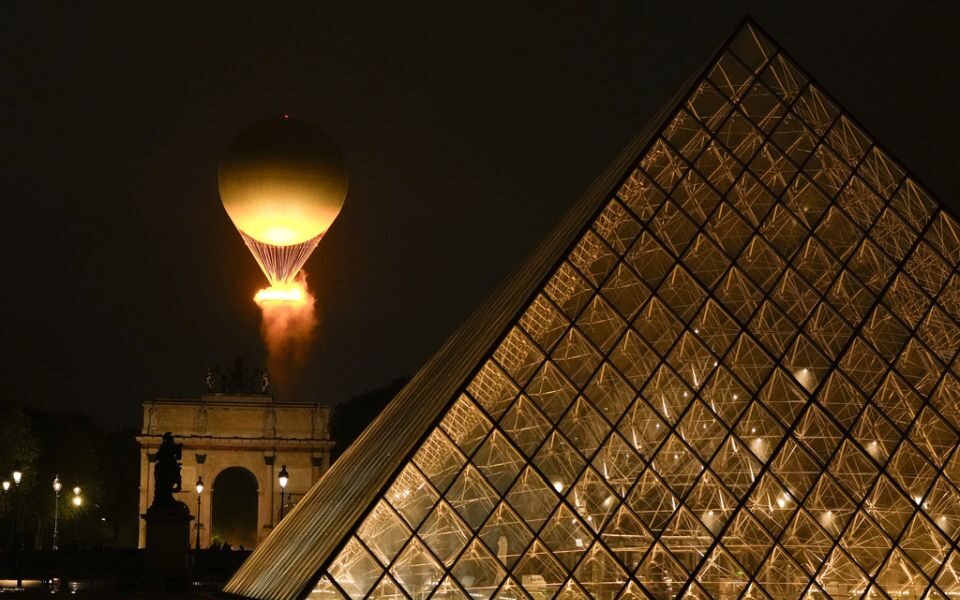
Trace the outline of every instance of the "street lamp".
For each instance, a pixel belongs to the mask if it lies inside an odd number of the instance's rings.
[[[21,469],[15,468],[12,472],[12,476],[14,484],[14,505],[13,528],[13,538],[14,542],[13,559],[14,570],[17,582],[16,585],[17,589],[22,589],[22,578],[19,572],[18,554],[19,548],[18,511],[19,486],[23,475]]]
[[[72,491],[74,495],[71,501],[73,505],[77,510],[75,535],[78,548],[79,548],[80,534],[80,516],[79,511],[83,503],[83,499],[81,495],[81,489],[79,486],[75,486]]]
[[[9,480],[5,480],[3,481],[2,482],[2,488],[4,493],[10,492],[9,491],[11,486],[11,482]],[[4,539],[4,548],[6,551],[6,547],[7,539]]]
[[[200,539],[201,517],[201,497],[204,487],[202,476],[199,476],[196,484],[197,500],[196,539],[195,550],[198,555],[200,548]]]
[[[289,480],[289,474],[286,469],[286,465],[282,465],[281,470],[278,477],[278,481],[281,489],[280,496],[280,501],[279,520],[283,520],[284,512],[285,488]]]
[[[59,479],[59,475],[56,475],[52,485],[55,495],[54,527],[53,530],[53,539],[52,550],[58,550],[58,524],[59,502],[59,494],[62,488],[62,484]]]

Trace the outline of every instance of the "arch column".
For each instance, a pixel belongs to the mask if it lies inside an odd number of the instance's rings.
[[[212,513],[211,509],[212,499],[212,487],[213,481],[209,478],[205,467],[206,457],[205,453],[195,453],[196,467],[196,474],[198,478],[202,478],[204,483],[204,489],[202,494],[200,494],[200,509],[199,514],[195,515],[196,519],[194,526],[199,527],[200,537],[200,548],[202,549],[210,547],[210,538],[212,526]],[[190,545],[194,546],[196,542],[196,529]],[[196,506],[191,507],[191,512],[196,511]]]
[[[146,447],[141,446],[140,455],[140,488],[139,515],[145,514],[152,500],[152,463],[151,454]],[[138,547],[143,549],[146,544],[146,524],[144,520],[138,518],[139,524]]]
[[[263,478],[259,490],[259,504],[260,508],[258,518],[258,541],[264,539],[273,529],[275,523],[274,476],[276,457],[275,452],[269,451],[264,453],[263,458],[264,463],[263,468]]]

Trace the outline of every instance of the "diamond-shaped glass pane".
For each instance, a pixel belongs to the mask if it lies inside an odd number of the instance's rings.
[[[330,565],[329,572],[334,581],[347,593],[352,600],[361,600],[374,584],[383,571],[376,559],[353,537]]]
[[[487,549],[480,542],[474,541],[465,551],[451,571],[452,575],[466,588],[470,598],[485,600],[491,596],[504,578],[506,573],[499,563]]]
[[[433,591],[443,576],[443,569],[424,544],[415,538],[404,550],[393,565],[390,571],[392,575],[408,594],[415,599],[424,597]]]
[[[533,536],[521,517],[506,503],[501,503],[494,510],[480,532],[480,537],[504,566],[511,567],[525,550]]]
[[[385,566],[389,564],[409,538],[411,533],[402,520],[384,501],[380,501],[367,517],[358,529],[358,536]]]

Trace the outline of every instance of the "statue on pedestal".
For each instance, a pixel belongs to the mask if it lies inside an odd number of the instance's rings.
[[[187,559],[189,544],[190,521],[194,519],[185,503],[174,499],[174,493],[181,492],[182,482],[180,461],[182,457],[182,444],[176,443],[171,432],[165,432],[156,454],[156,462],[154,466],[154,501],[142,517],[146,522],[146,554],[148,566],[166,581],[170,589],[186,587]]]
[[[181,466],[179,462],[182,457],[182,444],[175,443],[172,433],[167,431],[163,435],[161,444],[156,454],[156,463],[154,467],[154,474],[155,484],[153,506],[173,505],[178,503],[174,498],[173,494],[182,490]]]

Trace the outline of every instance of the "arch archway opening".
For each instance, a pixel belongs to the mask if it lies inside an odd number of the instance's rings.
[[[212,530],[211,544],[228,544],[234,549],[252,549],[257,542],[258,492],[257,480],[253,473],[242,467],[229,467],[218,474],[213,482],[212,495]]]

